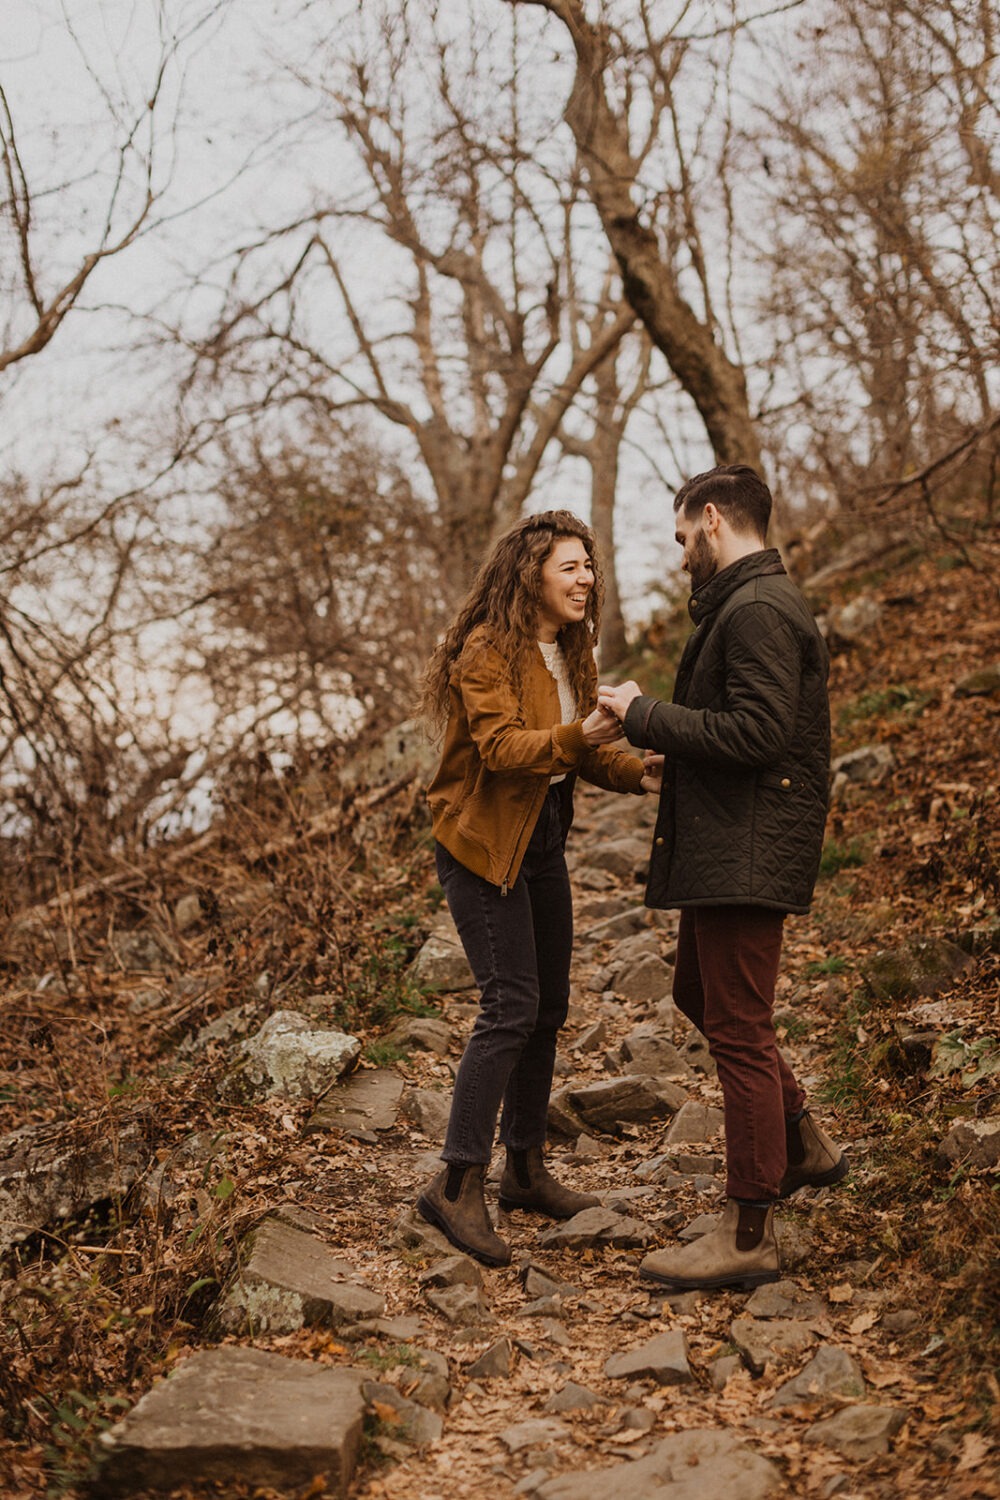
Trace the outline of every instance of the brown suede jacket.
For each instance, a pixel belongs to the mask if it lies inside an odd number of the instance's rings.
[[[441,761],[427,791],[435,838],[471,872],[506,890],[516,879],[552,777],[565,774],[563,801],[565,830],[571,820],[572,788],[577,774],[607,790],[641,794],[642,761],[626,752],[586,745],[581,719],[561,724],[558,689],[539,651],[535,651],[520,694],[515,693],[503,658],[491,644],[485,627],[476,627],[451,673],[449,709]],[[583,712],[588,714],[596,704],[596,663]]]

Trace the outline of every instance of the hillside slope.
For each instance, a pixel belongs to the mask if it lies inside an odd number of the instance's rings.
[[[411,1443],[376,1401],[352,1495],[457,1499],[490,1487],[498,1497],[539,1493],[554,1476],[641,1457],[668,1435],[703,1427],[727,1429],[773,1465],[774,1494],[858,1497],[996,1497],[998,1167],[975,1163],[957,1127],[1000,1118],[1000,543],[977,547],[977,572],[946,551],[894,545],[872,567],[831,574],[811,590],[830,627],[835,757],[863,751],[836,779],[821,880],[811,917],[789,922],[778,1013],[783,1041],[853,1162],[847,1185],[791,1203],[782,1215],[790,1303],[813,1328],[794,1353],[772,1351],[757,1375],[730,1357],[746,1296],[652,1297],[636,1280],[637,1244],[543,1245],[545,1224],[514,1214],[503,1225],[516,1251],[512,1269],[485,1273],[483,1320],[464,1327],[431,1306],[421,1275],[436,1253],[392,1231],[437,1153],[434,1121],[411,1111],[367,1141],[332,1131],[304,1134],[312,1100],[227,1101],[218,1094],[232,1042],[279,1009],[300,1011],[359,1036],[363,1069],[397,1074],[409,1096],[445,1095],[469,1020],[469,994],[422,994],[406,968],[441,915],[419,785],[405,778],[372,795],[324,790],[311,775],[275,780],[250,767],[209,836],[168,854],[161,850],[62,901],[21,913],[5,936],[0,1132],[31,1126],[75,1134],[81,1152],[111,1140],[118,1160],[141,1138],[146,1155],[130,1194],[51,1221],[8,1253],[2,1292],[0,1491],[10,1500],[80,1493],[100,1433],[164,1373],[221,1337],[210,1319],[245,1234],[281,1204],[317,1214],[340,1251],[384,1297],[395,1331],[316,1328],[226,1338],[321,1364],[365,1366],[401,1390],[412,1389],[417,1348],[448,1361],[443,1435],[429,1447]],[[675,1045],[686,1060],[681,1085],[692,1104],[718,1105],[718,1085],[663,1000],[625,993],[607,917],[637,911],[650,805],[583,791],[571,844],[579,938],[560,1082],[579,1088],[622,1075],[621,1046],[638,1031]],[[553,1138],[559,1170],[647,1226],[662,1244],[694,1214],[719,1204],[718,1141],[712,1130],[679,1147],[670,1118],[655,1114]],[[862,1371],[865,1403],[903,1415],[870,1454],[811,1437],[811,1429],[849,1403],[844,1395],[774,1399],[821,1343],[838,1349]],[[613,1354],[678,1329],[684,1335],[689,1375],[674,1386],[637,1377],[626,1388],[606,1371]],[[443,1051],[388,1037],[393,1026],[421,1014],[445,1022]],[[643,954],[670,962],[673,927],[635,917]],[[265,1496],[279,1491],[235,1478],[217,1487],[182,1486],[178,1495]],[[507,1374],[472,1376],[474,1361],[507,1338]],[[541,1311],[528,1305],[529,1272],[559,1284]],[[641,851],[612,869],[606,847],[625,838]],[[648,655],[634,668],[641,683],[670,669]],[[528,1418],[550,1425],[517,1440],[510,1433]],[[557,1401],[570,1384],[589,1398]]]

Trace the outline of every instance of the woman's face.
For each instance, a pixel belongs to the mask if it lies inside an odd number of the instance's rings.
[[[542,565],[540,597],[537,614],[538,638],[545,642],[554,642],[562,626],[584,620],[587,600],[594,583],[593,565],[582,540],[574,537],[564,537],[556,540]]]

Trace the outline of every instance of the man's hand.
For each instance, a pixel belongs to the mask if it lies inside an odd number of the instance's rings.
[[[622,737],[622,727],[615,715],[599,706],[590,713],[582,722],[582,732],[587,745],[594,748],[614,743]]]
[[[665,756],[646,751],[644,755],[644,764],[645,772],[641,781],[641,785],[644,791],[658,795],[662,792]]]
[[[614,716],[619,722],[623,722],[628,709],[633,700],[642,693],[638,685],[633,680],[617,686],[601,685],[598,690],[598,707]]]

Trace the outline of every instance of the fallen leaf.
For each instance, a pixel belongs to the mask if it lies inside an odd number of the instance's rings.
[[[301,1494],[298,1500],[316,1500],[316,1497],[326,1494],[327,1490],[327,1477],[323,1474],[317,1474],[310,1482],[305,1490]]]
[[[957,1471],[966,1471],[978,1467],[992,1450],[992,1444],[980,1433],[966,1432],[963,1436],[961,1450],[956,1467]]]
[[[849,1325],[849,1332],[853,1335],[858,1335],[866,1332],[874,1326],[880,1319],[881,1313],[874,1310],[869,1310],[858,1315]]]
[[[854,1288],[848,1283],[841,1283],[830,1288],[827,1293],[827,1297],[830,1302],[836,1304],[846,1304],[852,1302],[854,1297]]]

